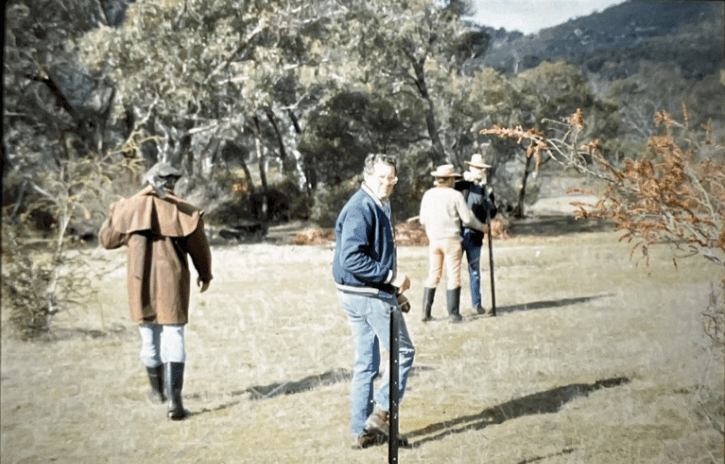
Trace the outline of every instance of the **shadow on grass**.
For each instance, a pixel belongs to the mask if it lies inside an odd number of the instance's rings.
[[[321,374],[311,375],[297,381],[290,381],[282,383],[275,383],[264,386],[255,386],[242,390],[231,392],[232,396],[236,396],[249,394],[251,399],[256,400],[261,400],[284,394],[294,394],[308,391],[323,386],[335,384],[341,382],[352,380],[352,371],[340,368],[328,371]],[[410,376],[415,376],[417,372],[425,370],[432,370],[432,368],[421,366],[412,366]],[[381,368],[387,367],[381,365]]]
[[[113,324],[103,329],[90,329],[77,327],[67,328],[57,328],[53,327],[48,331],[43,333],[32,339],[33,341],[50,343],[55,342],[66,341],[80,339],[131,339],[137,336],[137,332],[131,330],[126,326],[118,324]]]
[[[308,376],[296,381],[291,381],[280,383],[275,383],[263,386],[253,386],[246,389],[232,392],[232,396],[236,396],[249,394],[251,399],[256,400],[268,399],[283,394],[294,394],[310,390],[319,387],[334,384],[345,381],[349,381],[352,377],[351,371],[344,369],[334,369],[323,373]]]
[[[611,220],[594,218],[586,219],[577,219],[572,215],[563,215],[561,216],[541,216],[516,220],[512,221],[508,232],[512,237],[523,236],[558,236],[566,234],[610,231],[614,230],[614,224]]]
[[[614,295],[613,293],[598,295],[573,298],[567,298],[556,300],[548,300],[505,306],[499,306],[496,308],[497,314],[504,313],[509,313],[518,311],[535,310],[560,307],[577,304],[586,303],[598,299],[610,297]],[[473,316],[470,318],[475,319],[485,316]]]
[[[319,387],[352,380],[352,371],[340,368],[327,371],[321,374],[317,374],[308,376],[296,381],[291,381],[260,386],[254,386],[241,390],[233,391],[229,394],[233,397],[248,395],[251,400],[263,400],[272,398],[281,395],[287,395],[300,393],[312,390]],[[208,412],[223,410],[240,403],[241,400],[226,403],[210,409],[206,408],[199,412],[192,415]],[[424,366],[412,366],[410,374],[411,377],[415,376],[418,372],[426,370],[433,370],[432,368]],[[201,399],[203,394],[187,395],[188,398]]]
[[[235,397],[248,395],[251,400],[259,400],[268,399],[279,395],[301,393],[321,386],[330,385],[340,382],[347,381],[352,378],[352,373],[345,369],[333,369],[320,374],[311,375],[297,381],[292,381],[272,384],[261,386],[254,386],[241,390],[231,391],[230,396]],[[225,403],[213,408],[206,408],[192,415],[223,410],[235,406],[244,400],[238,400]],[[201,394],[196,395],[189,395],[189,398],[201,398]]]
[[[527,415],[545,414],[558,412],[565,404],[577,398],[587,396],[598,389],[616,387],[628,383],[629,379],[625,377],[616,377],[597,381],[591,384],[572,384],[537,393],[509,401],[505,403],[485,409],[479,413],[432,424],[404,435],[409,441],[411,447],[418,447],[428,442],[440,440],[447,436],[471,430],[481,430],[488,426],[498,424]],[[424,437],[416,441],[412,440],[417,437]]]

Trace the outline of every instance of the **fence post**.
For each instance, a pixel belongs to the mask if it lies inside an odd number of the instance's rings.
[[[390,375],[389,388],[390,405],[389,416],[389,435],[388,464],[398,463],[398,448],[399,442],[398,438],[399,420],[399,327],[401,314],[396,308],[391,312],[390,327],[390,347],[389,354],[390,360],[389,371]]]

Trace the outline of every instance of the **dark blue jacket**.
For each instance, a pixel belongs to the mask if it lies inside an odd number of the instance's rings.
[[[487,211],[490,210],[490,216],[492,220],[497,215],[497,209],[495,205],[493,192],[489,194],[488,202],[486,201],[484,188],[488,188],[486,184],[480,185],[474,182],[466,181],[458,181],[455,185],[455,189],[462,192],[466,200],[467,205],[481,222],[486,223],[487,215]],[[469,239],[481,246],[483,240],[484,234],[479,230],[463,227],[462,234],[470,235]]]
[[[389,282],[394,278],[396,255],[392,225],[384,211],[365,189],[361,188],[350,199],[339,214],[335,227],[336,243],[333,265],[333,276],[336,283],[347,287],[373,288],[394,294],[395,289]]]

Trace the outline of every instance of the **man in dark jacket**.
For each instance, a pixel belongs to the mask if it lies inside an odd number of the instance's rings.
[[[456,182],[455,188],[463,193],[467,205],[481,222],[486,223],[488,211],[492,219],[497,212],[492,189],[486,185],[486,170],[491,165],[484,164],[482,154],[474,154],[469,162],[464,162],[470,167],[464,175],[464,180]],[[493,315],[492,308],[483,309],[481,296],[480,259],[484,233],[477,229],[463,227],[461,232],[462,238],[462,247],[466,255],[470,279],[470,289],[473,311],[478,314],[489,316]]]
[[[379,371],[380,363],[380,347],[390,350],[390,319],[393,311],[400,311],[396,297],[410,287],[410,279],[405,275],[397,272],[396,253],[391,220],[389,198],[397,181],[395,159],[386,155],[377,154],[366,157],[364,169],[364,183],[343,208],[336,222],[336,245],[332,270],[342,308],[347,314],[354,340],[355,357],[351,390],[351,427],[354,440],[353,449],[365,448],[389,436],[389,373],[387,369],[378,390],[373,394],[373,382]],[[402,401],[415,352],[404,319],[400,316],[399,349],[399,399]]]

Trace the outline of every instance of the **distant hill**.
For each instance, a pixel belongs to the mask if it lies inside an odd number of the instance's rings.
[[[627,1],[591,15],[570,20],[560,25],[542,30],[538,34],[524,35],[517,31],[511,32],[482,27],[491,37],[489,46],[478,62],[483,66],[492,67],[506,74],[513,74],[536,66],[543,61],[563,60],[581,66],[587,73],[595,73],[607,80],[624,78],[638,71],[640,61],[646,60],[679,66],[684,76],[690,79],[697,79],[723,68],[725,41],[723,34],[724,1]]]

